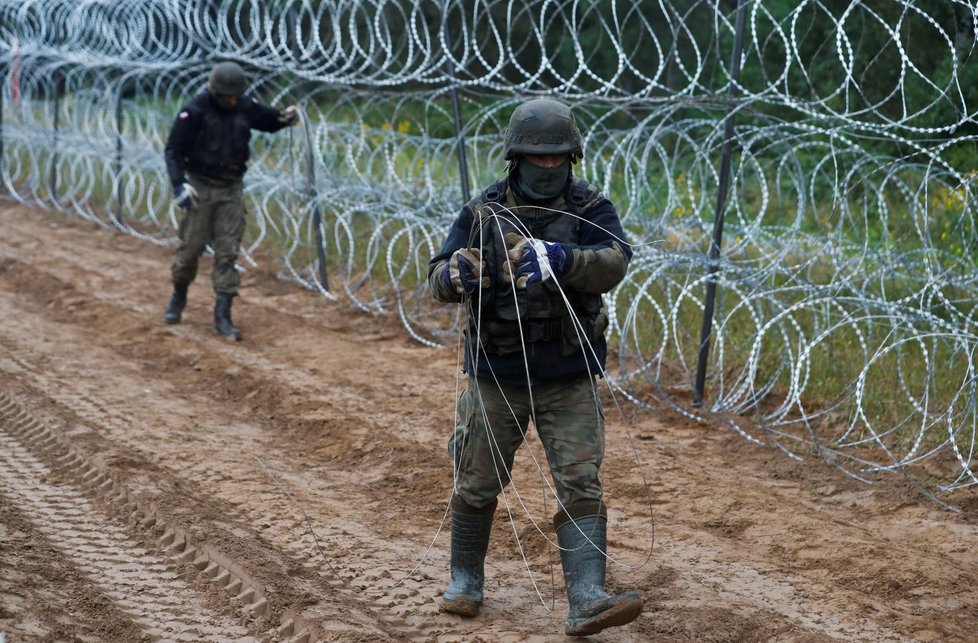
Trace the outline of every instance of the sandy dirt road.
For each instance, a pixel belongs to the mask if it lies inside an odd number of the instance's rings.
[[[167,297],[170,250],[55,214],[3,203],[0,207],[0,632],[9,641],[255,640],[290,641],[561,641],[566,608],[557,553],[548,543],[553,505],[546,502],[536,465],[544,457],[535,443],[520,452],[508,514],[499,510],[487,566],[487,597],[482,616],[468,620],[438,612],[438,600],[448,578],[448,535],[443,522],[452,482],[445,442],[451,427],[458,371],[454,351],[413,344],[394,319],[369,317],[254,269],[246,272],[234,315],[246,338],[238,345],[212,336],[208,261],[192,290],[184,324],[168,328],[159,321]],[[943,511],[896,480],[870,486],[852,481],[816,458],[797,464],[774,449],[753,446],[727,431],[624,405],[620,414],[607,396],[608,454],[603,471],[610,511],[610,587],[636,589],[646,598],[646,610],[634,624],[592,637],[596,641],[976,641],[978,633],[978,496],[959,495],[949,499],[965,509],[961,515]]]

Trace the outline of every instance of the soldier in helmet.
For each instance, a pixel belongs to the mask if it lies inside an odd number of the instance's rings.
[[[299,114],[295,105],[279,110],[264,106],[246,94],[249,82],[244,70],[234,62],[221,62],[214,66],[210,74],[207,89],[196,96],[180,110],[172,126],[165,149],[166,168],[174,189],[174,203],[183,210],[179,228],[179,243],[171,269],[173,293],[163,319],[168,324],[179,324],[187,299],[187,291],[197,272],[199,258],[209,243],[214,251],[212,283],[216,295],[213,329],[216,334],[241,339],[241,333],[231,320],[231,305],[240,284],[235,265],[238,248],[245,229],[245,211],[242,180],[250,153],[249,143],[252,129],[273,132],[298,122]]]
[[[457,402],[457,424],[448,445],[456,470],[451,526],[451,580],[442,600],[442,610],[467,616],[477,615],[483,600],[484,564],[498,495],[508,483],[515,455],[531,419],[545,448],[559,509],[553,518],[569,604],[565,634],[584,636],[633,621],[642,611],[642,599],[632,591],[612,596],[605,592],[607,514],[599,474],[604,448],[603,414],[594,379],[602,374],[607,350],[602,296],[622,280],[632,254],[614,205],[588,182],[574,176],[571,168],[582,155],[581,135],[570,108],[552,99],[534,99],[517,106],[505,133],[504,156],[508,164],[506,177],[489,186],[463,207],[438,255],[429,262],[428,284],[436,300],[468,304],[464,361],[469,385]]]

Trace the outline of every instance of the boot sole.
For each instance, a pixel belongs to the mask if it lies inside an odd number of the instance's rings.
[[[440,607],[442,611],[468,617],[476,616],[480,613],[481,604],[471,599],[461,598],[450,600],[443,600]]]
[[[600,632],[610,627],[622,626],[633,621],[642,613],[643,603],[641,599],[635,599],[620,603],[582,623],[574,627],[565,627],[565,635],[572,636],[589,636]]]

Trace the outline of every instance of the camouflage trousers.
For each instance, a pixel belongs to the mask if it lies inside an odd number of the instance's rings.
[[[604,413],[592,378],[585,377],[535,385],[532,390],[532,407],[528,387],[498,384],[494,381],[473,377],[457,402],[457,424],[447,446],[456,468],[455,493],[475,509],[488,506],[509,482],[516,451],[523,442],[528,424],[532,420],[546,452],[557,496],[563,507],[585,500],[601,500],[602,494],[599,472],[604,453]]]
[[[190,284],[196,276],[200,257],[209,243],[214,252],[212,283],[215,293],[223,295],[236,295],[241,280],[235,267],[239,246],[245,230],[246,212],[243,197],[243,185],[240,180],[229,184],[223,184],[195,175],[188,175],[188,181],[197,191],[197,205],[184,212],[179,224],[178,232],[180,241],[171,268],[171,278],[174,283]]]

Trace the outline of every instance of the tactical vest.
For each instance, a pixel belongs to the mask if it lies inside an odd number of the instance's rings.
[[[244,110],[222,111],[215,107],[205,111],[200,128],[187,164],[187,169],[194,173],[218,179],[239,179],[244,175],[248,158],[251,130],[249,118]]]
[[[586,213],[603,199],[603,195],[582,179],[574,177],[566,199],[561,196],[545,208],[518,205],[506,179],[501,180],[486,189],[469,204],[474,214],[474,222],[470,232],[469,247],[480,247],[491,282],[474,300],[479,312],[469,320],[469,338],[480,337],[482,349],[487,353],[505,355],[521,351],[524,343],[560,340],[562,355],[570,356],[580,351],[585,343],[582,334],[593,343],[607,328],[607,318],[600,312],[603,304],[601,295],[581,292],[565,287],[562,294],[553,278],[518,289],[504,280],[504,263],[507,255],[506,234],[510,233],[552,242],[579,244],[581,217],[587,219]]]

